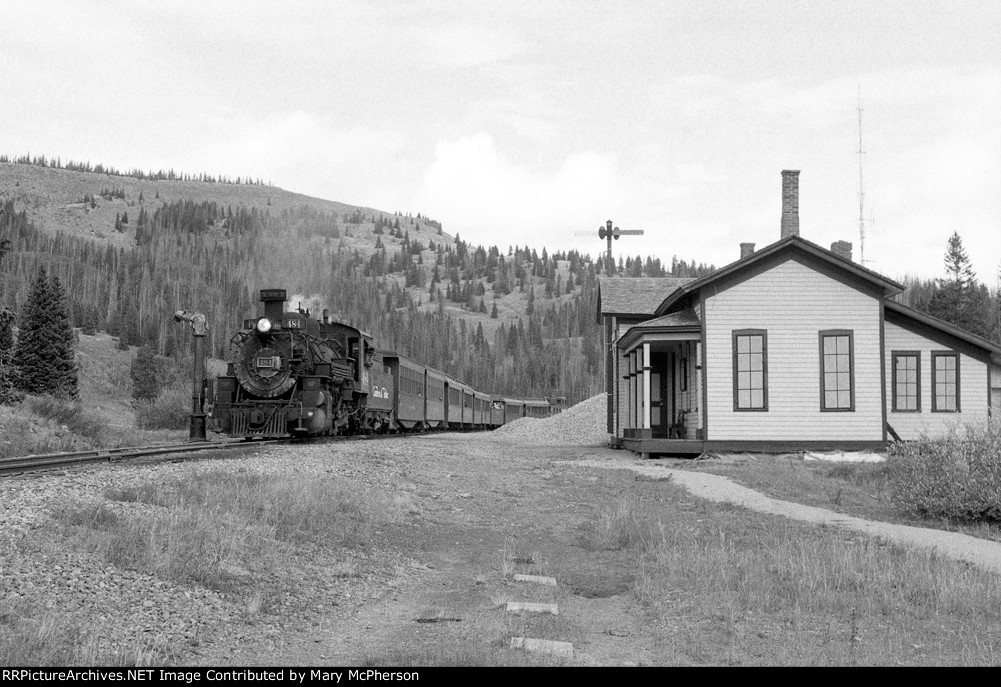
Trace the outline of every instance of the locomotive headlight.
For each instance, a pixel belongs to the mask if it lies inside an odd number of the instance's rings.
[[[272,327],[272,323],[266,318],[260,318],[256,325],[256,329],[261,333],[268,333]]]

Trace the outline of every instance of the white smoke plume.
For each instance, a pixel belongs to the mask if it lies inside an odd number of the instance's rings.
[[[327,300],[319,295],[294,294],[288,300],[286,304],[287,310],[296,311],[300,308],[309,311],[311,319],[321,319],[323,309],[329,309],[329,319],[332,321],[344,321],[328,303]]]

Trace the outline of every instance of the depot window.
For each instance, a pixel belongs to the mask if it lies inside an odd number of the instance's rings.
[[[830,330],[820,332],[820,387],[821,391],[820,406],[821,411],[834,411],[849,412],[854,411],[854,371],[853,348],[853,330]]]
[[[733,332],[733,367],[734,411],[767,411],[767,334],[765,330],[739,330]]]

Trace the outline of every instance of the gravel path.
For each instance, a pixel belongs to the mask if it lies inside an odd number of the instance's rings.
[[[623,452],[610,458],[567,462],[575,466],[614,469],[626,469],[657,479],[669,479],[697,497],[719,502],[727,502],[761,512],[778,515],[815,524],[835,526],[861,532],[869,536],[911,546],[931,548],[948,557],[971,563],[1001,574],[1001,543],[952,532],[867,520],[824,509],[775,499],[735,483],[726,477],[684,470],[677,470],[629,456]]]

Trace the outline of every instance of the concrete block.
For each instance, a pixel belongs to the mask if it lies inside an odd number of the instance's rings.
[[[573,658],[573,648],[572,643],[557,641],[517,637],[512,637],[510,647],[513,649],[522,649],[529,652],[538,653],[543,653],[564,658]]]
[[[507,603],[506,610],[514,612],[549,613],[553,615],[559,615],[557,604],[525,602],[516,602],[512,601]]]

